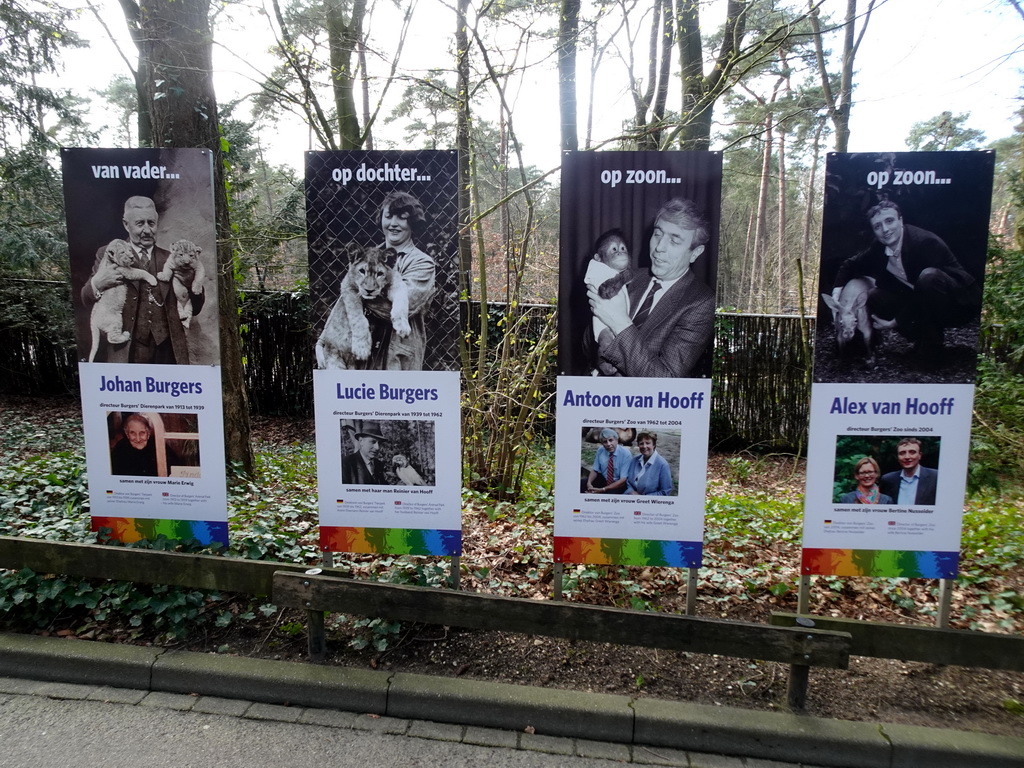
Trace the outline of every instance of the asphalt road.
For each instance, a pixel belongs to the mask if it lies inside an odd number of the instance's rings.
[[[84,700],[57,700],[35,695],[0,695],[0,766],[15,768],[51,768],[56,765],[113,768],[184,768],[189,767],[248,768],[338,766],[366,768],[377,766],[443,766],[447,768],[501,766],[528,768],[612,766],[608,760],[536,752],[519,749],[489,747],[349,729],[188,712],[162,708]],[[715,758],[715,766],[743,766],[741,759]]]

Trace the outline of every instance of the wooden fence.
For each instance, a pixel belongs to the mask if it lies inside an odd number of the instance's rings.
[[[850,641],[849,632],[772,625],[472,593],[450,590],[354,581],[336,569],[307,570],[301,565],[246,559],[0,536],[0,568],[29,569],[38,573],[58,573],[80,578],[103,578],[259,595],[271,594],[276,605],[307,611],[310,657],[322,661],[325,652],[324,611],[441,625],[548,636],[773,661],[791,665],[788,701],[795,710],[805,707],[809,667],[848,668]]]
[[[339,569],[309,569],[297,564],[97,545],[0,536],[0,568],[30,569],[38,573],[59,573],[81,578],[103,578],[270,596],[277,605],[308,611],[311,653],[323,654],[323,616],[325,611],[431,624],[549,636],[774,661],[790,665],[788,703],[798,710],[805,705],[809,667],[846,668],[852,655],[1024,672],[1024,637],[1002,634],[773,613],[771,625],[473,593],[450,590],[356,581]]]

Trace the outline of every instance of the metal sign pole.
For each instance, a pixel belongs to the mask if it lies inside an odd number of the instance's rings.
[[[553,567],[553,600],[558,601],[562,599],[564,564],[560,562],[556,562]]]
[[[948,628],[950,616],[952,593],[954,581],[949,579],[939,579],[939,602],[936,620],[936,626],[940,628]]]
[[[461,559],[460,555],[452,555],[450,559],[450,571],[449,578],[450,588],[454,590],[459,590],[460,586],[460,567]]]
[[[797,614],[802,615],[809,613],[810,589],[810,575],[802,575],[799,580],[798,591],[798,603]]]
[[[696,597],[698,574],[699,569],[691,566],[688,571],[685,615],[695,615],[696,605]]]

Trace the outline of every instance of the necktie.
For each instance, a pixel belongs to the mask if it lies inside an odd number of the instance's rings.
[[[656,278],[651,282],[651,287],[644,301],[633,317],[632,324],[638,328],[642,326],[649,316],[653,306],[655,295],[661,287],[661,283]]]
[[[610,484],[614,482],[614,454],[609,454],[609,458],[607,468],[607,484]]]

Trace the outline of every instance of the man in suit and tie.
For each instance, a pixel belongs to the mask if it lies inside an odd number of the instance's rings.
[[[132,338],[119,344],[111,344],[104,338],[94,360],[101,362],[128,363],[189,364],[188,341],[178,310],[178,305],[170,282],[158,282],[154,287],[141,280],[127,280],[113,268],[103,256],[105,248],[100,248],[92,273],[80,292],[83,305],[89,311],[104,291],[119,285],[127,285],[127,297],[122,313],[124,330],[130,332]],[[134,267],[150,272],[154,277],[162,270],[170,252],[156,245],[157,226],[159,217],[153,199],[134,195],[126,200],[122,222],[135,255]],[[189,287],[193,315],[198,315],[205,302],[205,294],[201,286],[196,293]]]
[[[899,505],[935,505],[938,474],[937,470],[921,466],[921,443],[917,438],[908,437],[899,441],[897,448],[897,457],[902,469],[883,475],[879,481],[879,487],[882,493],[888,495]]]
[[[384,471],[383,462],[377,458],[383,443],[387,443],[388,439],[382,435],[380,425],[374,421],[364,421],[361,430],[354,433],[358,450],[343,457],[342,462],[342,484],[373,485],[383,485],[388,484]]]
[[[710,236],[709,226],[692,201],[674,198],[664,204],[656,214],[650,244],[650,272],[642,271],[628,284],[628,300],[622,292],[609,299],[602,299],[595,288],[588,289],[588,297],[594,316],[608,327],[612,334],[602,333],[598,349],[603,369],[613,368],[618,376],[641,377],[690,377],[711,342],[714,329],[715,296],[712,290],[694,275],[690,267],[704,251]]]

